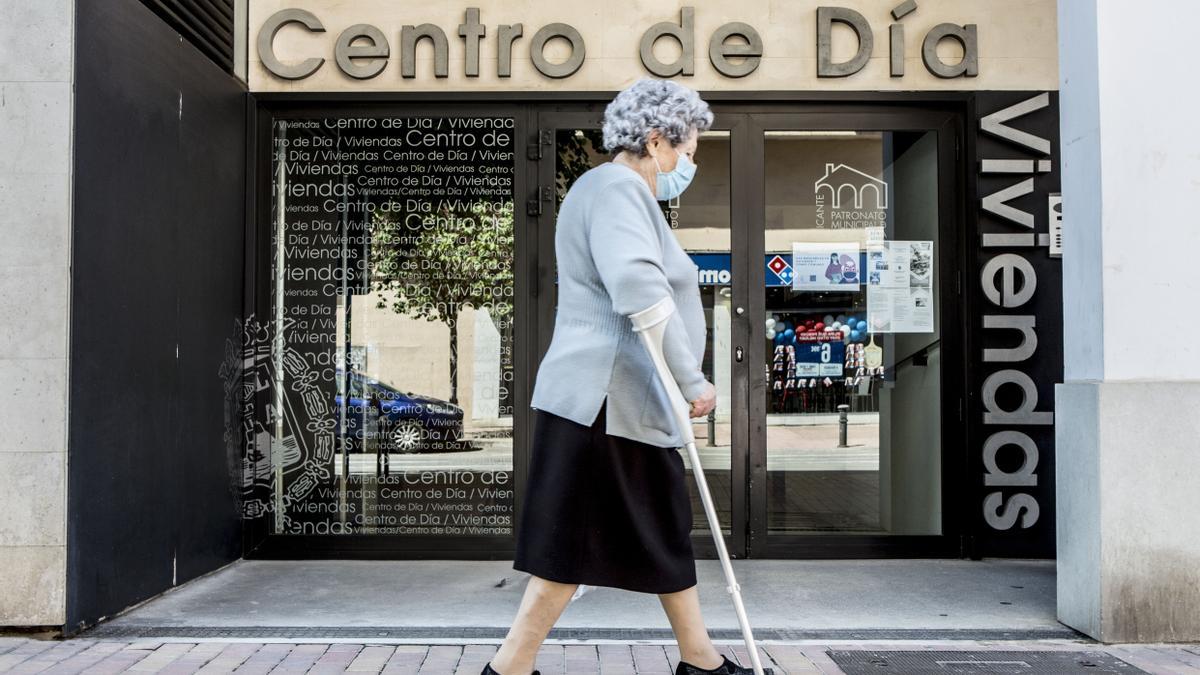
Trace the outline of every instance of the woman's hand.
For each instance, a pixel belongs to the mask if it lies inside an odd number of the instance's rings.
[[[706,386],[700,397],[691,402],[691,408],[688,415],[693,418],[702,417],[706,416],[715,408],[716,398],[715,386],[710,382],[706,382]]]

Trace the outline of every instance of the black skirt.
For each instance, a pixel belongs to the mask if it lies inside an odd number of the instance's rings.
[[[542,410],[534,409],[532,447],[529,476],[518,526],[513,568],[553,581],[612,587],[647,593],[672,593],[696,585],[695,563],[690,535],[693,514],[680,451],[606,434],[604,404],[591,428]]]

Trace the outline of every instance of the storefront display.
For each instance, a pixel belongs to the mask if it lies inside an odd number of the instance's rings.
[[[672,77],[702,92],[716,116],[697,146],[695,187],[662,205],[668,225],[694,263],[707,325],[702,369],[716,388],[717,408],[696,429],[732,550],[744,556],[955,554],[967,532],[1043,546],[1048,532],[994,514],[964,521],[960,514],[994,506],[995,497],[960,483],[982,442],[964,368],[977,352],[983,304],[965,299],[966,281],[981,275],[969,247],[993,216],[1028,210],[1040,235],[1049,211],[998,185],[981,211],[960,207],[980,200],[974,175],[980,133],[1020,140],[1028,115],[1049,120],[1054,109],[1021,104],[1053,81],[1054,68],[1012,69],[1012,59],[1034,51],[1038,38],[982,1],[891,16],[886,8],[775,8],[754,0],[736,18],[680,5],[633,19],[645,31],[602,31],[609,19],[580,6],[533,4],[509,16],[453,5],[348,8],[325,0],[298,0],[296,5],[251,7],[250,31],[262,35],[250,56],[249,79],[260,122],[259,191],[271,190],[271,208],[259,212],[258,256],[272,261],[255,282],[261,293],[254,316],[264,338],[254,443],[245,472],[254,479],[245,517],[259,523],[264,548],[436,552],[448,546],[500,556],[510,546],[531,432],[527,396],[557,312],[556,205],[576,176],[609,157],[601,146],[603,111],[613,92],[640,76]],[[863,46],[884,22],[895,23],[891,73],[871,67]],[[1036,190],[1056,193],[1052,138],[1037,163]],[[978,92],[986,88],[1025,89],[996,104]],[[1015,111],[981,130],[980,120],[1007,106]],[[1011,385],[987,405],[1013,408]],[[991,249],[1025,242],[997,235],[984,243]],[[839,416],[844,414],[849,439],[838,445]],[[1022,291],[994,283],[999,300]],[[1014,463],[1007,449],[995,461],[1005,471]],[[922,31],[913,21],[935,21],[940,30]],[[715,39],[705,61],[701,36]],[[340,534],[351,544],[323,543]]]

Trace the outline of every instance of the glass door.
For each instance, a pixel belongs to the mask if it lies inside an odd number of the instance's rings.
[[[744,210],[734,209],[735,195],[745,187],[733,167],[743,160],[746,117],[718,115],[713,129],[702,133],[695,158],[698,168],[694,182],[680,198],[661,203],[666,219],[698,268],[698,281],[705,308],[708,343],[702,368],[717,390],[717,409],[705,419],[695,420],[694,428],[700,460],[720,518],[728,549],[733,557],[745,556],[747,514],[745,381],[747,365],[744,354],[749,322],[734,309],[745,306],[748,286],[742,282],[747,266],[743,237],[746,231]],[[529,154],[538,158],[537,192],[528,205],[530,214],[538,218],[539,264],[538,295],[539,362],[550,342],[557,303],[554,231],[557,207],[577,176],[611,157],[602,149],[602,107],[587,111],[540,113],[537,127],[538,133]],[[694,522],[693,542],[697,557],[715,557],[715,549],[695,483],[688,475]],[[689,475],[691,468],[687,453],[681,450]]]
[[[258,207],[255,314],[246,328],[245,367],[257,373],[252,435],[255,444],[245,467],[243,496],[257,555],[481,555],[511,547],[518,489],[514,459],[523,442],[527,327],[530,322],[523,269],[528,258],[519,196],[526,188],[518,169],[525,110],[511,105],[353,105],[312,108],[286,105],[259,111]]]
[[[956,222],[953,180],[955,137],[954,116],[919,110],[867,112],[829,111],[751,115],[749,175],[754,186],[749,248],[760,263],[752,272],[750,401],[751,555],[757,557],[849,557],[879,555],[956,554],[955,527],[946,513],[947,457],[958,448],[959,347]]]
[[[959,517],[949,508],[962,466],[960,403],[963,390],[960,298],[956,140],[960,117],[949,111],[858,105],[793,104],[789,108],[716,104],[716,124],[699,140],[696,181],[677,201],[662,204],[665,216],[696,265],[709,328],[704,370],[719,392],[717,408],[711,417],[694,423],[699,452],[731,553],[736,557],[785,558],[959,555]],[[538,361],[550,342],[557,299],[554,234],[556,206],[577,175],[610,158],[601,148],[602,105],[587,110],[539,112],[528,154],[537,161],[536,189],[525,207],[538,226],[537,312]],[[701,504],[689,477],[693,500],[693,540],[698,557],[716,557]]]

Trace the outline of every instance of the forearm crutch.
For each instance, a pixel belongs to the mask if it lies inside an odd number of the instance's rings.
[[[724,542],[722,531],[702,469],[696,445],[689,411],[690,405],[685,399],[667,365],[663,352],[663,335],[669,319],[676,309],[673,300],[668,296],[645,309],[630,315],[634,331],[638,333],[649,353],[670,400],[673,414],[689,456],[693,473],[721,563],[727,583],[726,589],[731,596],[755,675],[764,675],[742,598]]]

